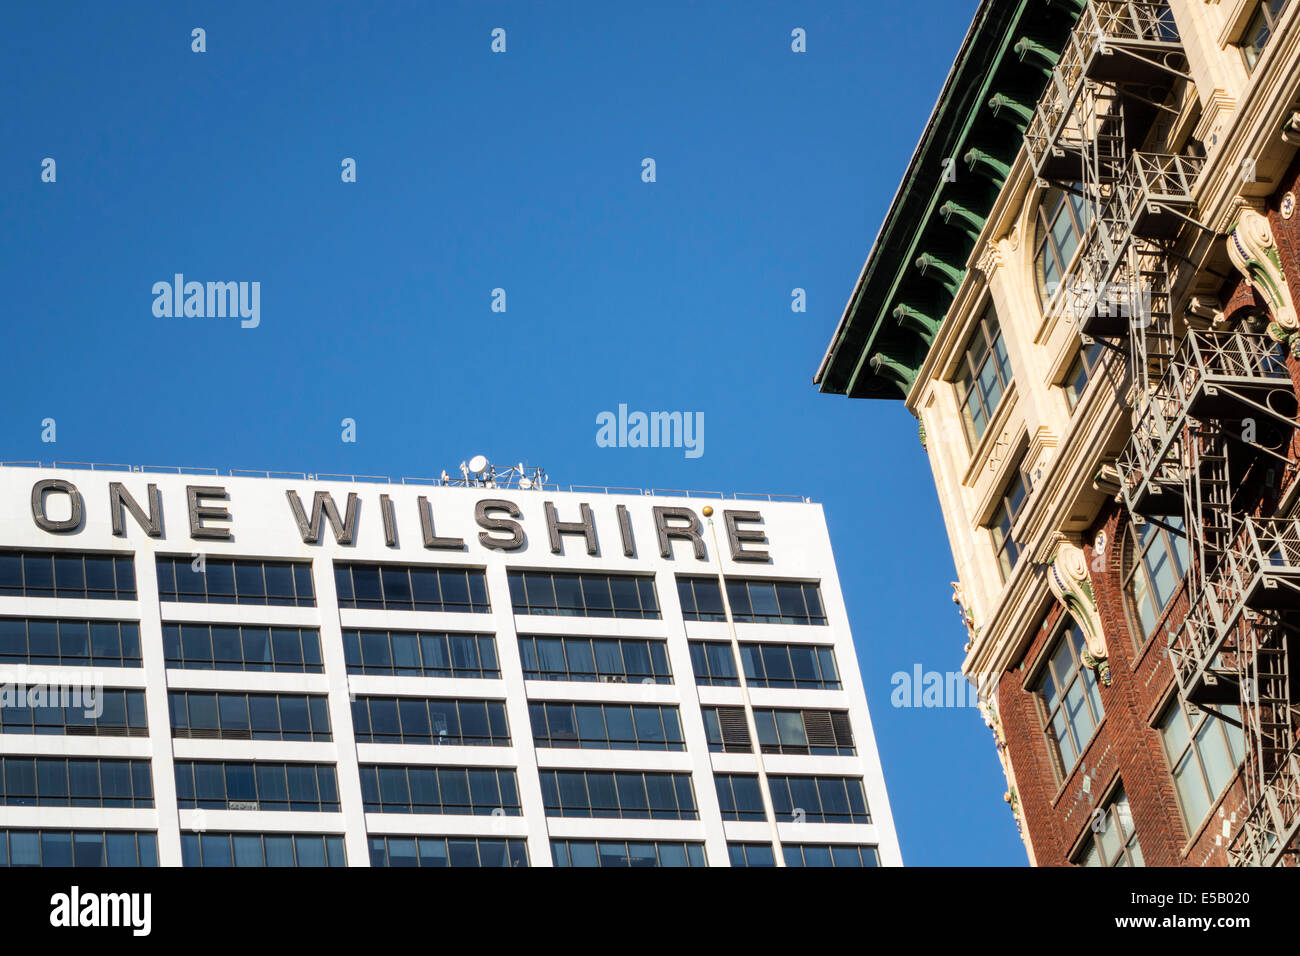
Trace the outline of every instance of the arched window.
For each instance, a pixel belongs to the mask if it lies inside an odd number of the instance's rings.
[[[1074,257],[1084,231],[1085,203],[1082,197],[1052,187],[1044,192],[1036,213],[1037,220],[1035,234],[1035,279],[1042,304],[1046,305],[1053,296]]]
[[[1180,585],[1188,567],[1188,548],[1185,534],[1177,533],[1151,522],[1133,527],[1127,539],[1124,555],[1124,587],[1136,632],[1135,641],[1140,645],[1145,642]],[[1164,522],[1181,533],[1184,529],[1184,518],[1171,516]]]

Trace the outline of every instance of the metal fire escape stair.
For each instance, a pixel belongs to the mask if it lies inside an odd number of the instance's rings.
[[[1179,339],[1172,314],[1170,266],[1174,243],[1194,213],[1193,187],[1204,162],[1194,157],[1137,151],[1178,81],[1189,81],[1186,60],[1167,0],[1084,0],[1082,12],[1025,133],[1027,152],[1041,186],[1053,182],[1084,197],[1087,213],[1082,246],[1053,305],[1067,308],[1082,334],[1127,350],[1136,403],[1132,436],[1117,462],[1123,500],[1135,521],[1152,520],[1187,535],[1190,555],[1188,615],[1181,630],[1168,635],[1171,661],[1183,700],[1236,724],[1227,707],[1238,705],[1243,729],[1247,811],[1228,847],[1230,861],[1240,866],[1300,862],[1300,750],[1288,650],[1289,638],[1300,622],[1300,519],[1259,518],[1248,512],[1240,486],[1261,459],[1287,457],[1255,440],[1242,423],[1269,421],[1289,437],[1296,424],[1296,397],[1276,344],[1265,335],[1239,330],[1189,330]]]

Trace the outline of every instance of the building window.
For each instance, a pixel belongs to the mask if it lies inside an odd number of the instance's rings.
[[[552,840],[551,845],[554,866],[559,867],[700,867],[707,865],[703,844],[698,842],[658,841],[633,842],[613,840]]]
[[[345,629],[342,633],[347,673],[382,675],[499,679],[500,673],[493,635],[461,633]]]
[[[328,742],[331,738],[327,698],[323,695],[188,691],[169,693],[168,698],[173,738],[303,741]]]
[[[510,741],[504,701],[410,697],[384,697],[366,696],[353,699],[351,706],[355,738],[358,743],[386,743],[477,746],[510,746]]]
[[[645,705],[555,702],[533,702],[528,705],[536,747],[620,750],[683,751],[685,746],[677,708],[671,705]]]
[[[754,715],[760,746],[763,753],[824,756],[851,756],[857,754],[847,711],[816,709],[789,709],[755,708]]]
[[[995,310],[990,303],[966,347],[957,376],[956,383],[963,427],[969,445],[973,448],[983,435],[1004,393],[1012,381],[1012,371]]]
[[[141,661],[139,626],[136,622],[73,619],[32,618],[0,618],[0,665],[15,664],[110,667],[140,667]]]
[[[740,650],[746,680],[749,686],[810,689],[841,689],[832,646],[803,644],[741,643]],[[690,642],[690,653],[697,684],[713,686],[738,686],[739,682],[730,643],[724,642]]]
[[[3,778],[0,782],[0,804],[9,806],[108,807],[152,808],[154,804],[149,760],[6,756],[2,758]]]
[[[711,752],[742,753],[752,753],[752,742],[743,706],[713,706],[702,708],[702,715],[706,731],[706,738]]]
[[[334,572],[339,608],[345,608],[463,613],[488,613],[490,609],[484,572],[478,569],[420,566],[335,563]]]
[[[36,598],[53,598],[127,600],[133,601],[137,598],[133,556],[40,551],[0,551],[0,596],[18,596]]]
[[[195,624],[163,624],[164,659],[168,668],[228,671],[323,673],[319,632],[314,628]]]
[[[157,867],[158,863],[156,833],[149,831],[111,830],[104,831],[39,829],[35,830],[2,829],[0,833],[0,866],[23,867]]]
[[[1108,802],[1101,817],[1091,825],[1085,845],[1073,862],[1077,865],[1088,867],[1142,867],[1144,863],[1127,797],[1122,788]]]
[[[843,844],[783,844],[783,855],[787,867],[879,867],[879,859],[877,847],[873,845]]]
[[[671,684],[672,680],[664,641],[633,638],[606,638],[533,636],[525,635],[518,638],[524,678],[535,680],[619,683],[641,683]]]
[[[1239,44],[1248,69],[1253,70],[1275,30],[1289,0],[1261,0],[1250,20]]]
[[[1080,656],[1084,643],[1081,630],[1068,618],[1061,632],[1049,649],[1047,663],[1031,689],[1040,702],[1046,736],[1063,776],[1073,768],[1104,715],[1096,677],[1093,671],[1083,665]]]
[[[1162,717],[1159,725],[1162,740],[1189,833],[1195,832],[1229,783],[1243,759],[1243,733],[1240,727],[1201,711],[1195,716],[1189,715],[1181,700],[1175,697]],[[1235,705],[1224,705],[1219,708],[1224,715],[1241,723],[1240,709]]]
[[[1015,540],[1012,530],[1031,489],[1029,480],[1022,470],[1024,462],[1022,457],[1003,490],[994,511],[992,521],[988,526],[999,569],[1004,582],[1008,579],[1016,565],[1021,553],[1020,543]]]
[[[144,690],[99,689],[94,696],[60,692],[52,687],[48,698],[35,705],[28,702],[25,695],[14,694],[14,701],[0,706],[0,733],[148,737]]]
[[[689,773],[668,773],[621,771],[543,770],[539,772],[547,817],[695,820],[698,816]]]
[[[175,762],[178,808],[183,809],[337,812],[340,808],[335,769],[331,764],[294,763],[259,761],[189,761]]]
[[[1077,353],[1061,385],[1069,408],[1072,412],[1076,407],[1091,378],[1100,364],[1105,347],[1097,342],[1090,345],[1085,345]]]
[[[410,867],[525,868],[529,865],[526,841],[522,839],[501,839],[466,837],[408,836],[373,836],[368,839],[371,867]]]
[[[298,607],[316,607],[310,564],[244,559],[207,558],[202,564],[186,556],[159,556],[156,563],[160,601],[220,604],[241,604]]]
[[[752,843],[731,842],[727,844],[731,867],[775,867],[775,858],[772,845],[768,843]]]
[[[365,812],[472,815],[491,816],[494,810],[509,816],[522,815],[515,770],[506,768],[495,768],[372,764],[359,767]]]
[[[339,835],[236,832],[232,833],[201,833],[183,832],[181,836],[182,866],[189,867],[341,867],[346,865],[343,836]]]
[[[1184,533],[1185,523],[1181,515],[1164,519],[1174,532],[1150,521],[1132,527],[1125,550],[1124,587],[1131,611],[1138,625],[1135,640],[1140,646],[1151,633],[1164,610],[1173,598],[1185,576],[1189,563],[1188,545]]]
[[[810,583],[728,578],[727,593],[734,621],[744,623],[771,623],[813,625],[825,625],[826,621],[818,584]],[[678,577],[678,588],[684,619],[688,621],[725,621],[718,578]]]
[[[1053,187],[1043,194],[1036,213],[1035,254],[1034,270],[1040,301],[1045,309],[1054,297],[1079,247],[1086,220],[1086,203],[1081,196]]]
[[[531,572],[510,571],[508,578],[514,613],[519,614],[608,618],[659,619],[660,613],[654,579],[648,576],[616,575],[595,573]]]
[[[768,775],[775,815],[779,821],[801,820],[816,823],[871,823],[862,780],[858,777]]]
[[[760,785],[756,774],[715,774],[714,778],[721,811],[722,819],[726,821],[765,821],[767,817],[763,803]]]

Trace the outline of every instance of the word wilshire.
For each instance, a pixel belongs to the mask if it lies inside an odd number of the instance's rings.
[[[286,490],[287,508],[305,544],[320,544],[327,522],[337,545],[349,546],[356,542],[362,502],[357,493],[349,492],[342,513],[330,492],[316,491],[309,514],[296,490]],[[39,529],[56,534],[76,534],[85,526],[85,499],[75,484],[64,479],[42,479],[33,484],[30,500],[32,518]],[[518,504],[506,499],[486,498],[475,502],[474,515],[480,547],[505,552],[526,550],[527,542]],[[234,541],[233,518],[225,503],[230,500],[226,488],[218,485],[186,486],[189,531],[191,539]],[[147,508],[120,482],[108,483],[108,506],[114,536],[126,537],[126,513],[150,537],[164,539],[162,495],[156,484],[147,484]],[[672,540],[689,541],[696,560],[708,560],[701,523],[694,509],[676,506],[653,506],[652,516],[660,557],[673,559]],[[760,512],[753,510],[722,510],[722,514],[732,560],[770,563],[769,552],[749,545],[768,545],[764,530],[740,525],[764,523]],[[563,535],[583,537],[588,555],[599,555],[599,540],[593,511],[586,501],[578,505],[578,520],[560,520],[554,501],[543,503],[550,553],[563,554]],[[466,551],[465,539],[437,535],[429,499],[419,496],[417,506],[422,545],[429,550]],[[398,547],[396,509],[388,493],[377,496],[386,546]],[[618,532],[624,556],[633,558],[637,552],[631,516],[626,505],[616,505]],[[68,518],[50,518],[47,503],[51,495],[63,496],[69,504]]]

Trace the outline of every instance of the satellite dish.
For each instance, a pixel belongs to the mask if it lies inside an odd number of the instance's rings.
[[[528,490],[532,488],[532,482],[528,477],[519,478],[518,487],[524,490]]]
[[[488,462],[485,456],[481,455],[476,455],[470,459],[468,464],[470,471],[476,474],[481,474],[488,466]]]

